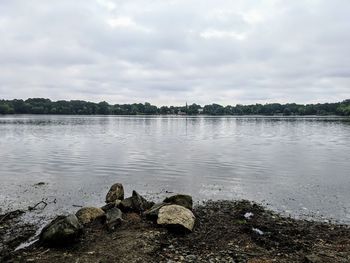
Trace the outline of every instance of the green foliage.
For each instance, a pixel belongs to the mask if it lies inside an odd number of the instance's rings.
[[[195,104],[193,104],[189,106],[188,105],[187,114],[192,115],[197,115],[199,113],[199,109],[201,109],[201,106],[194,103]]]
[[[12,114],[14,113],[14,109],[10,106],[8,104],[4,103],[5,104],[0,104],[0,114]]]
[[[340,115],[349,116],[350,116],[350,103],[348,104],[343,104],[339,105],[338,109],[337,107],[337,111]]]
[[[203,111],[204,114],[213,115],[224,115],[225,111],[224,113],[224,107],[218,104],[210,104],[212,105],[208,105],[204,106]]]
[[[194,104],[187,106],[167,106],[157,107],[149,103],[119,104],[111,105],[104,101],[97,103],[75,100],[68,101],[62,100],[56,102],[43,98],[31,98],[26,100],[0,100],[0,114],[56,114],[79,115],[93,115],[97,114],[106,115],[112,114],[117,115],[144,115],[167,114],[177,114],[179,113],[191,115],[203,114],[210,115],[281,115],[289,116],[292,115],[333,115],[350,116],[350,100],[346,100],[336,103],[312,104],[304,105],[292,103],[293,104],[278,104],[280,103],[246,105],[224,106],[217,104],[206,105],[202,108],[199,104]]]

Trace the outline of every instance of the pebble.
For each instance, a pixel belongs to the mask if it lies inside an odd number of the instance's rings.
[[[192,261],[196,259],[196,256],[194,255],[187,255],[186,258],[186,260],[188,260]]]

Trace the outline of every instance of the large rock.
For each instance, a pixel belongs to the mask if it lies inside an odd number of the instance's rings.
[[[111,230],[115,228],[115,227],[120,225],[122,222],[123,221],[122,216],[123,215],[121,210],[115,207],[110,209],[106,212],[106,224],[107,228]]]
[[[133,191],[132,196],[123,200],[119,205],[120,209],[125,212],[132,212],[130,211],[139,212],[143,212],[151,208],[154,204],[153,202],[149,202],[135,191]]]
[[[59,216],[56,218],[46,226],[43,229],[40,234],[40,241],[45,245],[52,246],[63,245],[75,242],[82,233],[83,228],[77,217],[72,214],[67,216]]]
[[[79,221],[83,224],[87,224],[92,222],[105,216],[105,212],[100,208],[92,207],[86,207],[82,208],[76,212],[76,215]]]
[[[195,223],[195,217],[191,211],[191,210],[179,205],[168,205],[160,208],[158,215],[157,223],[160,225],[164,225],[168,227],[169,229],[177,231],[192,231]]]
[[[155,204],[149,209],[142,214],[147,218],[147,219],[156,221],[158,218],[159,210],[164,206],[165,206],[170,204],[162,203],[158,203],[156,204]]]
[[[118,200],[123,200],[124,198],[124,189],[122,184],[118,183],[117,183],[113,185],[112,185],[109,191],[106,196],[106,203],[116,202],[114,201]]]
[[[191,196],[190,195],[178,194],[173,196],[165,198],[163,202],[166,203],[179,205],[191,210],[192,210],[193,206],[193,201]]]

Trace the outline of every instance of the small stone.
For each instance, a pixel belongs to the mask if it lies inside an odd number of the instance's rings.
[[[176,195],[165,198],[163,202],[166,203],[179,205],[191,210],[192,210],[193,206],[193,201],[191,196],[190,195],[178,194]]]
[[[306,263],[319,263],[323,262],[321,258],[318,256],[314,254],[310,254],[312,255],[306,255],[304,261]]]
[[[190,261],[196,260],[196,256],[194,255],[188,255],[184,258],[187,260],[191,260]]]
[[[105,216],[105,212],[100,208],[92,207],[84,207],[77,211],[76,214],[77,217],[82,224],[87,224],[92,222],[99,218],[103,218],[101,217]]]
[[[115,201],[118,200],[123,200],[124,198],[124,189],[122,184],[118,183],[117,183],[113,185],[112,185],[109,191],[106,196],[106,203],[110,203]]]
[[[46,184],[45,182],[39,182],[35,184],[33,185],[35,186],[42,186]]]
[[[120,206],[119,204],[120,209],[124,211],[124,212],[128,212],[133,210],[134,209],[133,202],[133,198],[131,197],[129,197],[121,201]]]
[[[119,206],[122,211],[127,212],[133,211],[136,212],[143,212],[151,208],[154,204],[153,202],[149,202],[139,194],[135,191],[133,191],[132,196],[121,201],[120,205]]]
[[[102,209],[102,210],[106,212],[107,211],[110,209],[115,208],[113,207],[118,207],[120,205],[121,201],[122,200],[116,200],[116,201],[108,203],[100,208]]]
[[[134,208],[138,211],[141,212],[147,211],[146,210],[151,208],[154,204],[153,202],[149,202],[139,194],[135,191],[133,191],[132,195]]]
[[[111,230],[115,228],[115,227],[120,225],[122,222],[123,221],[122,216],[123,215],[121,210],[118,208],[112,208],[106,212],[106,222],[107,228]]]

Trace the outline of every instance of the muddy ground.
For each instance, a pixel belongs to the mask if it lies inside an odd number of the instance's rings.
[[[120,227],[113,231],[108,231],[102,224],[95,222],[87,227],[81,239],[77,244],[66,247],[56,248],[48,248],[36,243],[29,247],[18,251],[13,251],[21,242],[34,234],[36,230],[35,226],[22,224],[20,211],[8,216],[0,215],[0,241],[1,257],[0,262],[22,262],[83,263],[98,262],[102,263],[117,262],[238,262],[258,263],[277,262],[315,262],[350,262],[350,226],[299,220],[283,217],[265,209],[261,206],[247,201],[214,201],[195,207],[196,224],[193,232],[185,235],[173,233],[149,221],[134,213],[126,214],[125,221]]]

